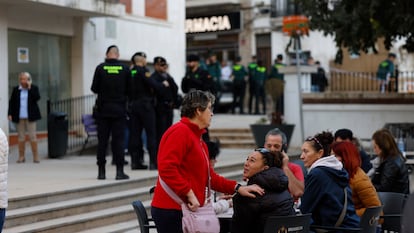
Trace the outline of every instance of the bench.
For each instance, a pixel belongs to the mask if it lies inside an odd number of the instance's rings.
[[[84,151],[91,137],[97,137],[97,126],[95,120],[92,115],[93,114],[83,114],[82,117],[82,123],[84,126],[85,133],[87,134],[87,138],[86,138],[84,143],[80,152],[81,155],[83,151]]]

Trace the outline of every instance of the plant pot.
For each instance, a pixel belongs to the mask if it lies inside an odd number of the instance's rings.
[[[293,132],[294,128],[295,125],[291,124],[282,124],[278,125],[272,124],[251,124],[250,127],[254,137],[255,141],[257,147],[262,147],[264,146],[265,138],[266,135],[271,129],[278,128],[283,132],[286,134],[288,146],[289,146],[291,137]]]

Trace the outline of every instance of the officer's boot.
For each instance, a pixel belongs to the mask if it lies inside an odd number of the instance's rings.
[[[133,152],[130,154],[131,158],[131,169],[134,170],[143,169],[147,169],[147,166],[141,163],[143,162],[138,158],[138,154],[135,152]]]
[[[24,163],[25,161],[25,141],[19,141],[18,144],[19,157],[17,161],[17,163]]]
[[[38,151],[38,146],[37,141],[31,141],[31,146],[33,157],[33,162],[35,163],[39,163],[40,161]]]
[[[157,156],[155,150],[149,149],[150,162],[150,166],[149,169],[152,170],[157,170]]]
[[[122,164],[117,164],[116,178],[114,179],[118,180],[129,179],[129,176],[125,174],[123,170],[124,170],[124,165]]]
[[[105,170],[105,165],[98,165],[98,175],[97,179],[99,180],[103,180],[106,179]]]

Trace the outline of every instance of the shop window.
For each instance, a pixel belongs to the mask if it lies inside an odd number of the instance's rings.
[[[147,17],[151,17],[159,19],[167,20],[167,0],[145,0],[145,14]]]

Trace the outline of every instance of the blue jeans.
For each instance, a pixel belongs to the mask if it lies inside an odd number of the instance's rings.
[[[151,214],[156,226],[157,230],[158,233],[183,233],[182,226],[182,219],[183,215],[181,210],[165,209],[158,208],[154,207],[151,207]]]
[[[0,211],[0,232],[2,232],[3,227],[5,219],[6,210],[5,208],[1,208]]]

